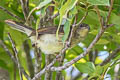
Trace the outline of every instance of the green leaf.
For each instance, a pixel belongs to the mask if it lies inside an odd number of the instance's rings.
[[[113,8],[115,9],[113,11],[117,14],[119,15],[120,13],[120,0],[115,0],[114,3]]]
[[[64,43],[67,39],[69,34],[71,22],[67,20],[64,26],[64,35],[62,39],[62,40]]]
[[[17,0],[12,0],[14,1],[10,0],[0,0],[0,6],[5,8],[6,9],[10,12],[14,14],[15,15],[20,16],[18,17],[24,18],[23,16],[22,9],[18,6],[22,6],[19,4],[18,4]],[[11,16],[7,13],[4,11],[0,9],[0,20],[3,21],[1,20],[11,19],[15,19],[15,18]]]
[[[77,45],[78,46],[73,47],[73,48],[66,51],[66,58],[69,62],[70,61],[79,55],[83,52],[83,48],[82,48]]]
[[[108,44],[109,42],[109,41],[105,39],[101,39],[96,43],[99,44]]]
[[[59,13],[60,11],[60,19],[58,28],[56,34],[57,39],[58,38],[58,34],[60,26],[62,22],[62,19],[65,18],[66,18],[66,16],[69,10],[70,10],[74,7],[78,0],[67,0],[67,2],[61,7]]]
[[[88,62],[84,63],[76,63],[75,65],[80,72],[84,73],[88,73],[90,76],[95,70],[95,65],[91,62]]]
[[[13,17],[8,14],[0,9],[0,22],[2,22],[7,19],[13,19]]]
[[[110,21],[108,22],[113,23],[120,26],[119,20],[120,22],[120,16],[115,15],[117,14],[111,13]]]
[[[38,7],[39,9],[50,3],[52,0],[45,0],[39,4]]]
[[[99,5],[110,6],[109,0],[88,0],[88,4],[89,3],[93,5]]]
[[[20,61],[22,66],[23,66],[26,71],[28,70],[27,64],[26,57],[25,53],[22,53],[22,50],[18,52],[18,57]]]
[[[97,67],[96,65],[96,68],[94,72],[94,75],[97,75],[95,74],[100,75],[103,73],[104,68],[103,67],[98,65]]]
[[[95,36],[91,34],[88,34],[86,38],[82,41],[85,45],[85,46],[89,46],[89,45],[93,40]]]
[[[75,7],[71,9],[70,13],[71,15],[74,14],[74,15],[78,13],[76,5]]]
[[[90,33],[90,34],[95,35],[98,33],[98,30],[92,30]]]
[[[90,25],[91,28],[93,28],[97,26],[97,28],[99,24],[97,23],[99,23],[99,19],[96,13],[92,11],[89,11],[89,13],[86,18],[83,22]],[[82,7],[78,13],[78,20],[76,21],[80,21],[85,13],[86,11],[87,10],[83,10]]]
[[[70,31],[70,27],[73,19],[75,15],[77,12],[77,11],[76,7],[75,7],[71,9],[71,12],[70,10],[68,17],[69,15],[69,19],[67,19],[64,25],[64,35],[62,39],[62,40],[64,43],[67,39]]]
[[[34,8],[29,12],[28,19],[32,13],[36,10],[38,10],[50,3],[52,0],[44,0],[44,1],[40,3],[37,7]]]
[[[36,24],[36,31],[38,29],[40,21],[40,18],[38,18]]]

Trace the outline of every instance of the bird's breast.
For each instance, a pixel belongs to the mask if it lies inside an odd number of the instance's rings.
[[[61,39],[63,35],[59,35],[59,39],[57,39],[55,34],[43,34],[45,35],[40,35],[39,39],[37,41],[37,46],[40,47],[41,51],[45,53],[46,54],[53,54],[59,52],[60,52],[63,47],[63,44]],[[34,39],[31,41],[36,41]],[[32,38],[33,38],[33,37],[32,36]]]

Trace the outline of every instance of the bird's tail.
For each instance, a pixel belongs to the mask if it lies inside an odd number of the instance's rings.
[[[29,36],[30,36],[32,32],[33,30],[35,30],[30,27],[24,25],[18,22],[11,20],[5,20],[5,21],[9,26],[10,24],[10,27],[21,32],[25,33]]]

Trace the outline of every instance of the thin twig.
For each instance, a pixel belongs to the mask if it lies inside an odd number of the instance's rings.
[[[19,20],[23,21],[23,19],[22,19],[11,12],[4,8],[5,7],[0,6],[1,11],[2,10],[11,16]]]
[[[51,16],[47,19],[47,21],[51,20],[55,18],[59,15],[59,12],[57,12],[57,13]]]
[[[40,70],[41,72],[41,67],[42,59],[41,52],[37,45],[38,38],[38,34],[37,30],[39,26],[40,19],[38,19],[36,23],[36,29],[35,42],[35,47],[34,51],[35,57],[35,74],[39,72]]]
[[[112,59],[115,57],[118,52],[120,52],[120,46],[112,52],[100,65],[102,66],[106,64]]]
[[[45,73],[46,69],[48,69],[49,71],[50,68],[56,61],[64,52],[65,54],[65,52],[69,47],[70,42],[72,37],[72,35],[74,28],[76,25],[74,25],[73,23],[72,28],[68,42],[64,45],[66,46],[61,50],[60,54],[56,56],[56,57],[47,67],[42,70],[37,74],[34,76],[32,80],[36,80],[38,78],[43,74]],[[88,13],[86,13],[82,18],[79,23],[80,25],[86,17]]]
[[[38,7],[33,8],[29,13],[27,18],[26,21],[27,22],[34,11],[37,10],[41,9],[43,7],[36,6]]]
[[[96,7],[95,5],[96,12],[99,18],[100,23],[101,27],[102,29],[103,27],[103,22],[102,18],[100,14],[100,12],[97,5]]]
[[[12,43],[12,47],[15,54],[16,59],[18,68],[19,70],[20,80],[23,80],[22,75],[22,73],[20,69],[20,63],[18,57],[18,52],[15,45],[14,41],[13,41],[11,36],[9,32],[8,35],[9,38],[11,43]]]
[[[26,22],[27,22],[32,14],[35,10],[38,10],[44,7],[45,5],[50,3],[51,2],[53,1],[51,0],[49,0],[46,4],[42,4],[45,2],[43,1],[44,2],[39,1],[41,2],[38,6],[34,8],[30,11],[26,20]]]
[[[35,51],[34,49],[35,55],[35,74],[37,74],[41,69],[42,58],[41,57],[41,50],[40,52],[39,47],[38,49],[36,45],[35,47]]]
[[[17,65],[18,64],[16,59],[15,58],[9,50],[1,39],[0,40],[0,44],[4,49],[6,52],[11,58],[13,62]],[[21,71],[25,76],[28,80],[32,80],[31,79],[28,74],[27,74],[22,66],[20,68]]]
[[[32,14],[36,9],[37,11],[37,7],[33,8],[29,13],[27,19],[26,17],[26,21],[27,23],[29,19]]]
[[[21,5],[24,16],[25,20],[26,20],[29,13],[29,0],[20,0]]]
[[[108,72],[111,68],[111,66],[112,68],[115,64],[120,63],[120,59],[118,59],[116,60],[109,64],[110,65],[106,68],[108,69],[105,69],[100,78],[100,80],[104,80],[105,78],[105,74],[106,76]]]
[[[35,71],[35,75],[39,72],[41,71],[42,58],[42,54],[40,49],[36,47],[38,46],[36,44],[34,52],[35,56],[35,64],[34,71],[35,69],[34,73]],[[42,80],[41,77],[38,79],[36,80]]]
[[[73,26],[79,26],[82,22],[87,16],[88,15],[88,11],[86,11],[84,15],[80,21],[76,24],[71,25]]]
[[[111,13],[112,11],[114,0],[111,0],[111,4],[109,10],[108,15],[106,19],[106,23],[107,25],[110,18]]]
[[[62,80],[62,71],[58,71],[56,74],[56,80]],[[64,52],[61,56],[61,58],[58,66],[62,66],[64,61],[65,55],[65,54]]]
[[[53,55],[48,54],[44,56],[46,57],[45,58],[46,66],[50,64],[52,60],[53,56]],[[45,75],[45,80],[52,80],[52,71],[48,70],[46,70]]]

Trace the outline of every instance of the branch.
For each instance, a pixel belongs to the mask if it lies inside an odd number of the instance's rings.
[[[76,24],[71,25],[73,26],[79,26],[82,22],[87,16],[88,15],[88,11],[86,11],[84,15],[80,21]]]
[[[14,14],[10,12],[6,9],[4,7],[0,6],[1,11],[2,10],[11,16],[19,20],[23,21],[24,20]]]
[[[56,80],[62,80],[62,71],[58,71],[56,74]],[[62,66],[64,61],[65,55],[65,53],[61,55],[61,60],[60,58],[59,65],[57,66]]]
[[[40,70],[41,72],[41,66],[42,60],[42,56],[41,52],[39,48],[38,49],[36,45],[34,50],[35,58],[35,74],[37,74]]]
[[[8,33],[8,37],[9,37],[11,44],[12,42],[12,47],[15,54],[16,59],[19,72],[20,78],[20,80],[23,80],[22,75],[22,73],[20,69],[20,63],[18,57],[18,52],[16,48],[15,44],[11,37],[10,33]]]
[[[29,13],[29,0],[20,0],[21,5],[23,13],[24,15],[26,21],[27,19],[27,17]]]
[[[46,66],[50,64],[53,58],[53,55],[49,54],[45,55],[45,60]],[[45,80],[52,80],[52,71],[48,70],[46,70],[45,75]]]
[[[16,65],[18,64],[17,60],[15,58],[9,50],[1,39],[0,40],[0,45],[3,47],[6,52],[11,58]],[[28,74],[27,74],[22,66],[20,66],[20,70],[25,76],[28,80],[32,80],[31,79]]]
[[[34,8],[29,12],[27,19],[26,18],[26,22],[27,22],[32,14],[35,10],[38,10],[44,7],[42,6],[38,6]]]
[[[100,65],[102,66],[106,64],[112,59],[115,57],[118,52],[120,52],[120,46],[112,52]]]
[[[108,68],[106,69],[105,70],[102,74],[100,78],[100,80],[104,80],[105,79],[105,75],[107,75],[108,71],[116,64],[120,63],[120,59],[118,59],[109,64]]]
[[[32,14],[36,9],[37,11],[37,7],[33,8],[29,13],[27,19],[26,17],[26,21],[27,23],[29,19]]]
[[[36,25],[36,29],[35,42],[34,54],[35,56],[35,74],[39,72],[40,71],[41,71],[42,58],[41,50],[38,48],[37,44],[38,34],[37,29],[39,26],[40,19],[38,19]]]
[[[47,21],[51,20],[55,18],[59,15],[59,12],[57,12],[57,13],[51,16],[47,19]]]
[[[109,19],[112,11],[114,0],[111,0],[111,4],[109,10],[108,15],[106,19],[106,24],[108,24]]]
[[[95,6],[96,12],[99,18],[100,23],[101,27],[102,28],[103,28],[103,24],[104,26],[102,18],[99,11],[98,6]]]

